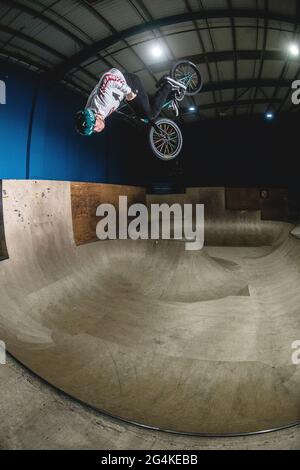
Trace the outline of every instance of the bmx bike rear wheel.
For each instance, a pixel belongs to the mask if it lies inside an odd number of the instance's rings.
[[[181,131],[177,124],[171,120],[162,118],[155,122],[155,127],[151,127],[149,138],[151,148],[154,154],[160,159],[165,161],[169,161],[174,159],[178,156],[182,149],[183,144],[183,140]]]
[[[189,61],[185,61],[181,60],[174,64],[171,71],[171,75],[173,79],[182,83],[187,87],[186,96],[193,96],[199,93],[203,86],[203,80],[201,74],[196,65]]]

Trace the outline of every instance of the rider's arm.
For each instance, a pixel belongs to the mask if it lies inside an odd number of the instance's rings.
[[[118,89],[127,97],[132,92],[131,88],[127,85],[126,81],[121,79],[117,79],[114,83],[114,86]]]
[[[130,102],[131,101],[135,99],[137,95],[137,94],[132,91],[126,96],[126,100]]]
[[[131,89],[127,84],[125,78],[122,73],[118,71],[119,75],[114,74],[110,71],[103,75],[102,79],[99,84],[99,92],[104,94],[107,88],[114,88],[119,90],[126,96],[131,93]]]

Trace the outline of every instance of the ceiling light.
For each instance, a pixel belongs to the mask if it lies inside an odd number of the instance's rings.
[[[196,110],[195,106],[190,106],[189,109],[190,113],[191,112],[197,111]]]
[[[163,52],[162,48],[158,45],[157,45],[153,47],[151,52],[152,52],[153,57],[158,58],[162,56]]]
[[[300,53],[300,50],[298,44],[297,44],[293,43],[295,44],[290,44],[289,49],[290,54],[295,57],[298,57]]]
[[[274,118],[274,113],[270,112],[267,112],[265,116],[267,120],[273,120]]]

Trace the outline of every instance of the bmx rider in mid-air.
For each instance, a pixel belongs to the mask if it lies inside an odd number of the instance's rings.
[[[155,121],[159,115],[166,101],[171,98],[171,107],[178,117],[178,107],[173,94],[179,91],[186,90],[186,86],[168,76],[163,77],[158,84],[158,90],[155,95],[150,97],[147,93],[141,80],[136,74],[128,73],[123,73],[117,69],[113,68],[103,75],[89,97],[85,109],[77,113],[75,121],[76,129],[82,136],[90,136],[95,133],[101,133],[105,128],[105,119],[111,114],[118,109],[124,99],[129,102],[136,115],[142,119],[147,119],[151,122]]]

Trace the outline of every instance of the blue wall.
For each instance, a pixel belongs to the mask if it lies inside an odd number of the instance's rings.
[[[107,159],[106,137],[104,133],[90,138],[83,138],[74,131],[74,114],[85,105],[80,97],[58,86],[43,85],[39,88],[33,120],[30,154],[30,166],[29,179],[52,179],[86,181],[99,181],[106,182],[107,178],[106,171]]]
[[[85,99],[59,85],[39,83],[38,76],[24,69],[5,62],[0,62],[0,79],[5,81],[7,89],[7,105],[0,105],[0,179],[46,179],[140,185],[144,184],[144,166],[141,160],[143,153],[143,141],[133,128],[118,118],[108,118],[107,123],[107,129],[103,134],[87,138],[80,137],[74,130],[74,116],[77,110],[85,106]]]
[[[21,70],[17,74],[15,69],[10,66],[5,67],[0,62],[0,80],[5,81],[6,87],[6,105],[0,104],[0,178],[25,178],[26,172],[26,160],[28,136],[29,122],[32,105],[32,100],[35,84],[31,74],[25,73]]]
[[[163,162],[153,156],[149,149],[147,133],[136,129],[116,115],[109,117],[105,132],[89,139],[78,136],[73,126],[75,112],[84,106],[85,99],[58,85],[38,84],[38,75],[6,62],[0,62],[0,80],[6,81],[7,93],[7,105],[0,105],[0,178],[22,178],[101,182],[150,186],[154,183],[181,188],[188,186],[265,186],[298,187],[299,163],[297,141],[299,122],[299,114],[277,116],[273,122],[265,122],[262,116],[244,117],[229,119],[205,120],[182,127],[184,138],[184,148],[179,158],[171,162]]]

